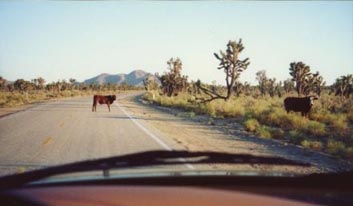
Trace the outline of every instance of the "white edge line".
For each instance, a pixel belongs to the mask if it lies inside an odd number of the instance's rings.
[[[159,138],[142,125],[138,122],[136,118],[135,118],[126,111],[123,106],[116,102],[114,105],[115,105],[124,112],[125,115],[129,117],[130,120],[134,123],[142,130],[151,138],[155,141],[162,147],[168,151],[172,151],[173,149],[166,144]],[[185,163],[185,166],[190,169],[192,170],[196,169],[191,164]],[[182,158],[178,158],[181,162],[185,162],[186,160]]]

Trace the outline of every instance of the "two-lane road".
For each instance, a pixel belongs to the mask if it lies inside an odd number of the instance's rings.
[[[161,112],[152,107],[148,107],[135,101],[134,96],[142,93],[134,93],[130,94],[119,94],[116,101],[111,107],[111,113],[105,104],[97,107],[97,112],[92,112],[92,97],[79,97],[52,102],[44,103],[20,112],[0,118],[0,176],[16,172],[20,172],[38,168],[90,159],[115,156],[131,153],[153,150],[160,150],[185,149],[191,151],[216,151],[267,156],[277,156],[294,160],[310,163],[312,167],[280,166],[244,164],[223,165],[197,165],[195,169],[219,169],[245,171],[256,171],[304,173],[336,171],[344,171],[353,168],[352,164],[321,153],[313,152],[292,145],[288,145],[275,141],[253,137],[239,129],[234,129],[232,134],[216,125],[211,127],[207,124],[200,123],[196,120],[191,121],[177,115]],[[194,169],[188,164],[172,166],[172,169]]]
[[[111,113],[105,105],[101,105],[97,107],[97,112],[91,112],[92,102],[91,97],[75,98],[42,104],[24,111],[0,118],[0,175],[42,166],[48,166],[88,159],[105,157],[150,150],[159,149],[171,149],[173,144],[170,140],[161,139],[153,134],[138,121],[129,115],[128,109],[119,104],[119,99],[123,98],[127,95],[119,95],[117,100],[111,108]]]

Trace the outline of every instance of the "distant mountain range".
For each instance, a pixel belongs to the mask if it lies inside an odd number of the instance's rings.
[[[111,74],[103,73],[95,77],[85,80],[84,83],[89,84],[94,83],[101,84],[105,84],[109,83],[114,84],[120,84],[125,83],[130,85],[139,86],[143,86],[143,80],[147,78],[145,77],[151,76],[151,78],[153,78],[157,80],[156,76],[150,73],[146,72],[142,70],[135,70],[127,74]]]

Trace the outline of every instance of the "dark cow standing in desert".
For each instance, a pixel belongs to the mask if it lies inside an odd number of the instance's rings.
[[[309,96],[307,97],[289,97],[285,98],[284,103],[285,110],[286,110],[288,114],[290,112],[288,111],[301,112],[302,116],[308,117],[307,116],[311,109],[313,105],[314,100],[317,100],[318,98],[314,96]]]
[[[110,106],[116,99],[116,95],[109,95],[105,96],[101,95],[94,95],[93,100],[92,112],[96,111],[96,109],[97,103],[102,104],[107,104],[109,111],[110,113]]]

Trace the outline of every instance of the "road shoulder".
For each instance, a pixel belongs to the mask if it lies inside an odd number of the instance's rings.
[[[294,160],[307,162],[314,166],[307,168],[286,167],[276,166],[276,170],[286,172],[304,173],[321,172],[330,172],[346,170],[353,167],[350,163],[339,160],[331,156],[312,151],[292,145],[269,139],[265,139],[257,137],[245,131],[237,122],[221,121],[210,122],[207,117],[203,116],[189,117],[188,113],[168,108],[151,105],[141,100],[141,96],[133,97],[134,96],[120,100],[120,103],[126,107],[136,118],[143,120],[143,123],[153,132],[159,134],[164,137],[170,139],[179,144],[179,147],[192,151],[212,151],[236,153],[242,153],[265,156],[278,156]],[[254,167],[258,170],[269,170],[274,169],[273,166],[260,166],[256,165],[242,168],[246,170],[250,170]]]

